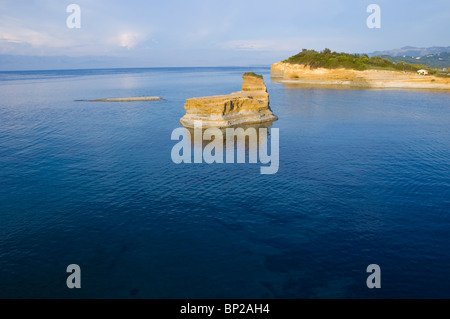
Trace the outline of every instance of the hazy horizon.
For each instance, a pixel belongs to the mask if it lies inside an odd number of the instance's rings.
[[[26,58],[18,62],[11,62],[11,68],[22,63],[39,64],[39,58],[32,62],[33,57],[53,58],[68,58],[54,61],[55,68],[61,64],[69,68],[78,68],[77,64],[89,63],[103,67],[107,65],[114,67],[191,67],[269,65],[293,55],[303,48],[321,50],[327,47],[334,51],[357,53],[366,53],[410,46],[421,47],[448,46],[447,31],[450,27],[450,5],[448,1],[436,0],[426,2],[412,1],[338,1],[324,0],[316,2],[290,0],[272,1],[251,1],[239,2],[234,0],[226,2],[194,0],[187,3],[172,0],[155,4],[137,0],[132,5],[115,1],[69,1],[59,2],[55,0],[22,2],[2,0],[0,4],[0,54]],[[365,23],[368,17],[367,6],[372,3],[378,4],[381,9],[381,28],[369,29]],[[66,21],[70,14],[65,10],[73,2],[81,7],[81,28],[68,28]]]

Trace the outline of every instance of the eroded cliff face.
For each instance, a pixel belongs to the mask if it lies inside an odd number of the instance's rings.
[[[344,69],[330,69],[320,68],[312,69],[307,66],[300,64],[292,64],[280,62],[272,65],[271,68],[271,76],[275,78],[281,78],[285,80],[334,80],[349,81],[355,79],[359,71]]]
[[[245,75],[244,74],[243,79],[242,91],[262,91],[267,92],[266,86],[265,86],[263,78],[255,77],[257,76],[251,76]]]
[[[332,85],[356,87],[381,88],[398,88],[421,89],[439,89],[450,90],[450,79],[432,76],[423,76],[411,73],[405,73],[396,71],[378,70],[367,70],[363,71],[344,69],[329,69],[323,68],[311,69],[302,65],[279,62],[271,65],[271,77],[286,83],[290,83],[307,84],[320,86],[327,85]]]
[[[277,120],[277,118],[272,112],[269,106],[269,96],[263,79],[258,77],[244,75],[243,80],[242,91],[237,92],[227,95],[223,95],[194,98],[188,99],[185,104],[186,115],[180,119],[181,124],[186,127],[194,127],[194,120],[201,120],[203,128],[214,127],[228,127],[243,124],[247,124],[260,123]]]

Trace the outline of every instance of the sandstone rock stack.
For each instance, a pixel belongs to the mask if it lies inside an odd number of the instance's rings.
[[[242,91],[237,92],[227,95],[193,98],[187,100],[185,104],[186,115],[180,119],[181,124],[186,127],[194,127],[194,121],[201,120],[203,128],[214,127],[220,128],[240,125],[243,124],[252,124],[273,121],[278,119],[272,112],[269,106],[269,96],[262,76],[245,73],[243,77]]]

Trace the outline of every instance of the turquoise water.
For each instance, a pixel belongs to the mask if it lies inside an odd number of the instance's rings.
[[[170,69],[146,69],[0,72],[0,297],[25,298],[415,298],[450,297],[450,110],[449,93],[399,90],[344,90],[288,87],[271,81],[269,68],[174,68]],[[173,164],[170,155],[175,142],[170,137],[184,113],[183,104],[187,98],[239,91],[244,71],[263,73],[268,88],[272,110],[280,119],[272,124],[280,133],[280,168],[276,175],[260,175],[261,164]],[[88,102],[82,100],[126,96],[161,96],[165,100],[156,102]],[[66,287],[66,267],[70,264],[80,264],[82,288],[71,290]],[[374,263],[380,265],[382,288],[370,290],[366,285],[366,266]]]

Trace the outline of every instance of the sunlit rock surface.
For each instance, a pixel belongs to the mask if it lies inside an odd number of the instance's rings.
[[[260,123],[273,121],[278,119],[272,112],[269,106],[269,96],[262,76],[250,75],[244,74],[243,79],[242,91],[237,92],[227,95],[223,95],[194,98],[188,99],[185,104],[186,115],[180,119],[181,124],[186,127],[194,127],[194,121],[201,120],[203,128],[214,127],[227,127],[245,124]]]

